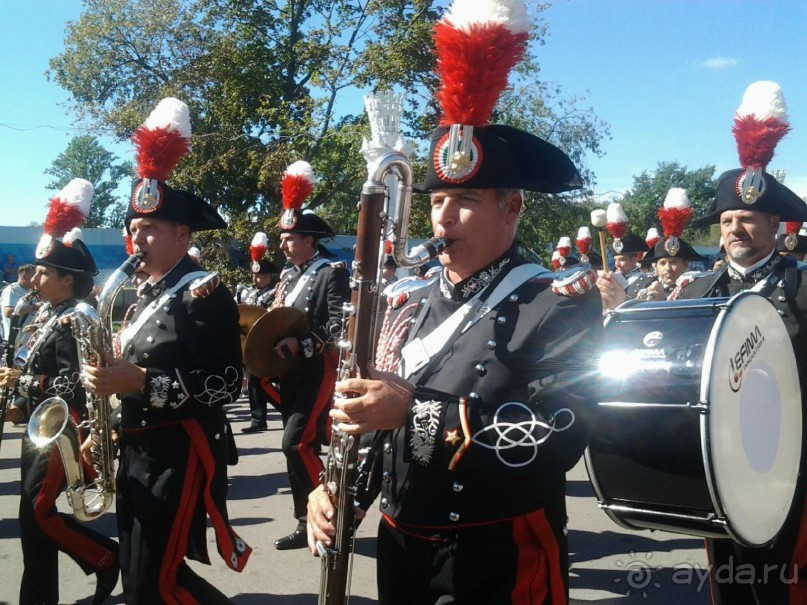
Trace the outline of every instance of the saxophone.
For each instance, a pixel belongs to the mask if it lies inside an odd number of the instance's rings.
[[[433,238],[407,252],[407,232],[412,191],[412,168],[401,141],[399,127],[402,96],[389,93],[364,97],[373,133],[373,144],[363,143],[364,153],[368,163],[369,178],[363,185],[359,207],[355,254],[351,284],[351,302],[344,306],[339,343],[338,381],[354,375],[366,376],[374,356],[377,318],[381,299],[379,285],[385,238],[393,242],[393,254],[400,267],[413,267],[421,265],[438,255],[447,243],[441,238]],[[331,548],[318,542],[317,549],[322,562],[319,605],[345,605],[348,601],[356,523],[354,502],[365,487],[370,451],[360,462],[358,438],[343,432],[333,422],[332,436],[325,463],[323,484],[336,510],[335,520],[336,532]]]
[[[80,521],[90,521],[104,514],[113,503],[115,491],[114,458],[114,445],[112,437],[111,418],[119,403],[116,398],[99,396],[87,391],[87,420],[77,424],[70,415],[67,403],[59,397],[52,397],[43,401],[33,412],[28,425],[29,437],[39,449],[54,445],[61,456],[67,483],[66,494],[74,514]],[[117,294],[131,278],[142,260],[142,255],[131,255],[106,281],[98,300],[98,311],[85,302],[77,304],[71,317],[71,329],[78,351],[80,373],[86,366],[101,367],[104,363],[104,353],[112,350],[112,308]],[[92,461],[93,477],[86,477],[80,451],[81,444],[80,429],[88,430],[91,438],[90,454]]]

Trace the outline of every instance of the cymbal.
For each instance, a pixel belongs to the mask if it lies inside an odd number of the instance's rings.
[[[241,338],[242,356],[243,354],[247,335],[254,324],[259,318],[267,313],[266,309],[258,305],[242,304],[238,304],[239,318],[239,323],[241,331]]]
[[[258,318],[247,335],[244,347],[244,363],[248,370],[254,375],[265,378],[276,378],[282,375],[298,363],[296,359],[287,359],[280,357],[274,349],[277,342],[287,337],[298,337],[306,333],[309,329],[308,319],[305,313],[293,307],[280,307],[270,311]]]

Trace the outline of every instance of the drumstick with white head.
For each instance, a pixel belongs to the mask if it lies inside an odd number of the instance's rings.
[[[601,251],[603,262],[603,269],[607,271],[608,269],[607,251],[604,233],[604,228],[607,222],[606,211],[601,209],[598,209],[591,212],[591,222],[594,227],[598,229]]]

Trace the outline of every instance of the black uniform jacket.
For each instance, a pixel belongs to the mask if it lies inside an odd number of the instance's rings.
[[[349,274],[344,264],[328,262],[317,269],[310,277],[305,288],[296,298],[291,306],[304,312],[308,318],[310,329],[308,333],[300,337],[300,358],[309,358],[316,354],[320,354],[328,347],[333,348],[341,330],[343,313],[342,305],[350,300]],[[276,296],[289,297],[308,268],[322,257],[317,253],[308,261],[299,267],[294,266],[285,271],[281,280],[281,284],[276,290]]]
[[[274,297],[274,286],[270,285],[260,289],[252,289],[247,296],[244,302],[248,304],[260,306],[266,308],[270,305]]]
[[[186,256],[156,285],[144,288],[129,329],[136,327],[143,314],[152,313],[129,340],[125,334],[122,341],[122,358],[147,369],[145,385],[141,392],[124,394],[122,402],[122,430],[147,430],[191,418],[199,419],[210,431],[223,419],[222,405],[235,401],[240,391],[242,372],[240,337],[237,306],[226,287],[220,283],[209,295],[196,296],[193,292],[193,282],[186,284],[164,301],[164,295],[188,273],[199,271],[199,266]]]
[[[79,377],[79,362],[77,346],[71,330],[70,317],[77,303],[76,299],[70,299],[54,307],[48,306],[41,311],[36,321],[43,323],[55,314],[59,317],[47,332],[40,331],[33,336],[31,342],[36,344],[36,350],[30,358],[18,382],[17,392],[27,401],[27,416],[45,398],[55,396],[61,397],[80,418],[86,419],[86,396]]]
[[[597,368],[602,332],[601,302],[596,288],[571,296],[556,294],[551,287],[556,274],[545,272],[515,289],[466,332],[448,344],[432,363],[419,370],[408,379],[417,384],[405,427],[395,430],[383,447],[383,463],[381,512],[403,526],[441,530],[508,519],[548,506],[557,511],[565,495],[565,474],[582,455],[594,423],[597,404]],[[390,300],[392,318],[384,326],[395,332],[408,322],[414,327],[407,340],[426,336],[476,292],[488,285],[488,294],[511,269],[526,262],[512,250],[487,269],[452,287],[444,277]]]

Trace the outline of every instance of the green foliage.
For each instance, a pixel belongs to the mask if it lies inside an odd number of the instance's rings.
[[[121,141],[129,137],[162,97],[174,96],[189,104],[194,132],[193,150],[172,174],[171,186],[187,189],[212,202],[227,219],[230,228],[213,236],[201,234],[196,238],[208,266],[220,270],[227,280],[245,277],[246,248],[256,230],[265,230],[270,237],[270,250],[276,243],[275,223],[280,213],[280,176],[288,164],[302,158],[311,163],[319,180],[309,203],[341,234],[355,231],[357,202],[366,174],[360,141],[370,135],[359,92],[392,88],[405,94],[404,136],[420,144],[413,155],[415,182],[422,179],[429,132],[437,124],[432,26],[448,4],[442,0],[186,0],[85,0],[83,15],[67,26],[64,51],[50,61],[49,77],[71,94],[71,109],[90,126],[113,132]],[[609,134],[606,126],[576,98],[563,98],[558,88],[534,84],[540,71],[532,49],[542,45],[548,29],[540,17],[547,5],[531,3],[532,18],[537,23],[527,59],[519,68],[517,91],[505,95],[494,118],[543,135],[569,152],[581,169],[587,188],[595,181],[585,165],[586,153],[600,154],[600,141]],[[574,229],[586,211],[579,197],[554,200],[539,198],[526,216],[520,235],[532,246],[542,247]],[[411,208],[410,236],[431,236],[428,203],[416,197]],[[567,222],[556,225],[552,219],[568,215]]]
[[[662,233],[661,227],[657,212],[663,203],[669,189],[674,187],[686,189],[692,207],[693,217],[703,216],[716,193],[715,167],[711,165],[691,171],[677,162],[659,162],[655,170],[643,172],[634,178],[633,187],[626,193],[621,202],[630,221],[632,231],[642,237],[650,227],[655,227]],[[715,240],[707,227],[695,228],[689,225],[681,236],[692,245],[715,245]]]
[[[133,174],[133,165],[127,161],[118,163],[115,155],[104,148],[93,135],[80,135],[71,139],[65,151],[57,156],[45,173],[55,178],[47,187],[57,192],[75,178],[83,178],[93,184],[94,192],[90,213],[84,224],[87,227],[105,227],[122,228],[127,200],[116,197],[115,191],[123,179],[130,179]]]

